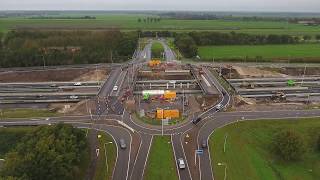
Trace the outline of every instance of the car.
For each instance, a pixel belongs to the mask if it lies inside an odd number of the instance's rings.
[[[177,161],[179,168],[180,169],[185,169],[186,166],[184,161],[183,158],[179,158]]]
[[[216,104],[216,110],[220,110],[224,107],[223,106],[222,104],[218,104],[217,106]]]
[[[51,84],[50,87],[57,87],[57,84]]]
[[[203,139],[201,145],[202,148],[207,148],[207,140],[205,139]]]
[[[192,122],[194,124],[196,124],[202,120],[202,118],[200,117],[193,119]]]
[[[223,96],[227,95],[226,94],[226,92],[224,91],[222,91]]]
[[[73,95],[68,98],[72,99],[78,99],[80,97]]]
[[[81,86],[83,84],[81,82],[78,82],[74,83],[74,86]]]
[[[126,147],[127,147],[124,139],[120,139],[119,142],[121,150],[122,149],[126,149]]]
[[[113,89],[113,91],[117,91],[118,90],[118,86],[114,86]]]

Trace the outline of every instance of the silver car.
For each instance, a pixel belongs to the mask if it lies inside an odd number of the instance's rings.
[[[127,147],[124,139],[120,139],[119,142],[121,150],[122,149],[126,149],[126,147]]]
[[[183,158],[179,158],[177,161],[179,168],[180,169],[185,169],[186,166],[184,161]]]

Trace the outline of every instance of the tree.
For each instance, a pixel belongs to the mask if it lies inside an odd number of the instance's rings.
[[[320,34],[318,35],[316,35],[316,40],[320,40]]]
[[[320,152],[320,135],[319,135],[317,143],[318,149]]]
[[[6,179],[9,177],[20,179],[29,179],[40,180],[44,179],[51,180],[58,179],[65,180],[74,179],[79,172],[80,159],[81,160],[88,147],[84,131],[74,128],[70,125],[59,124],[52,126],[41,126],[23,138],[21,142],[17,144],[16,148],[5,155],[5,162],[0,175]]]
[[[305,41],[311,40],[312,37],[309,35],[304,35],[303,38]]]
[[[288,161],[297,160],[301,158],[306,150],[304,140],[301,135],[296,132],[292,130],[284,130],[275,135],[274,140],[273,149],[276,155],[284,160]]]
[[[141,22],[141,18],[138,18],[138,22],[140,23]]]
[[[188,36],[190,35],[182,34],[177,37],[175,41],[175,45],[177,46],[179,50],[184,56],[188,58],[195,57],[197,54],[198,49],[196,44],[192,37]]]

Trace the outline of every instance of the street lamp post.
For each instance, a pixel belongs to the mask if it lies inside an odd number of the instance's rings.
[[[104,143],[105,159],[105,162],[107,170],[106,172],[108,173],[108,168],[107,155],[106,145],[108,144],[112,144],[114,142],[107,142],[109,143]]]
[[[224,180],[226,180],[227,176],[227,164],[225,163],[218,163],[218,166],[225,166],[225,169]]]

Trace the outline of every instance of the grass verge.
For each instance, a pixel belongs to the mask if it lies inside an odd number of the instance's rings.
[[[172,146],[170,136],[154,136],[149,156],[145,173],[144,180],[178,180],[177,172],[176,170],[175,163]]]
[[[139,120],[147,124],[154,125],[161,125],[161,120],[153,118],[144,117],[140,117],[136,112],[134,115],[134,118]],[[183,117],[179,117],[181,118],[177,118],[169,120],[168,125],[174,125],[178,124],[182,122],[187,118]]]
[[[161,59],[163,60],[163,56],[164,48],[162,44],[158,42],[155,42],[152,44],[151,51],[152,58]]]
[[[320,152],[316,150],[316,140],[320,133],[320,118],[315,118],[311,119],[300,119],[299,121],[285,120],[278,121],[274,120],[256,121],[249,121],[232,124],[217,130],[214,133],[210,138],[210,145],[211,155],[215,177],[217,179],[224,179],[224,166],[218,166],[218,163],[227,163],[227,179],[247,180],[252,179],[259,180],[257,179],[274,180],[272,179],[290,180],[294,179],[299,180],[307,180],[320,179]],[[293,162],[285,162],[278,159],[271,151],[270,145],[275,133],[276,133],[283,129],[293,129],[302,134],[308,146],[308,150],[301,161]],[[227,134],[226,152],[224,153],[223,151],[225,136]]]
[[[53,117],[59,115],[56,112],[45,109],[2,109],[0,112],[0,117],[3,118],[24,118],[41,117]]]
[[[100,152],[99,157],[97,163],[96,170],[94,178],[94,180],[110,180],[112,177],[113,170],[115,165],[117,153],[116,145],[111,136],[105,133],[99,133],[101,136],[101,138],[99,138],[99,146]],[[106,155],[107,157],[107,165],[106,163]]]

